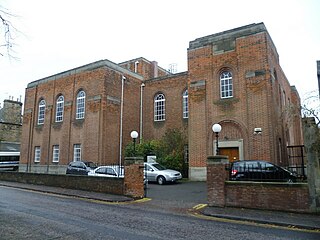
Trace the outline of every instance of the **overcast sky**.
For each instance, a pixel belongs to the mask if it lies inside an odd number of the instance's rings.
[[[187,71],[187,50],[189,42],[197,38],[254,23],[264,22],[270,35],[274,42],[280,57],[280,63],[291,85],[296,86],[302,98],[306,93],[318,89],[316,70],[316,60],[320,60],[320,0],[270,0],[266,1],[252,0],[189,0],[116,0],[112,1],[94,0],[0,0],[0,6],[19,17],[11,17],[10,21],[20,31],[15,38],[14,54],[19,60],[10,59],[0,56],[0,103],[12,96],[15,100],[21,97],[24,102],[24,93],[28,83],[60,72],[103,59],[107,59],[116,63],[139,57],[144,57],[151,61],[157,61],[160,67],[168,69],[170,64],[176,63],[178,72]]]

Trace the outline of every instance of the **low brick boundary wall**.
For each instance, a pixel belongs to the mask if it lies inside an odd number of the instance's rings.
[[[207,178],[208,206],[226,207],[235,207],[252,208],[270,210],[275,210],[301,212],[312,212],[308,183],[293,183],[271,182],[228,181],[229,176],[227,168],[228,162],[226,156],[209,156],[207,162]]]
[[[86,176],[51,174],[34,173],[14,172],[0,172],[0,180],[5,181],[17,182],[30,184],[51,186],[54,187],[59,187],[69,189],[74,189],[88,191],[105,193],[121,195],[124,195],[124,178],[116,178],[96,177]]]
[[[245,182],[229,181],[225,182],[226,190],[226,200],[225,205],[228,206],[235,207],[254,208],[258,209],[279,210],[285,211],[304,212],[309,212],[310,210],[308,183],[284,183],[262,182]]]
[[[124,168],[125,172],[124,178],[101,177],[85,176],[54,174],[37,173],[17,172],[0,172],[0,180],[5,181],[17,182],[31,184],[65,188],[68,189],[72,189],[112,194],[129,196],[135,198],[144,198],[143,167],[143,158],[139,157],[131,157],[125,159],[125,164]]]

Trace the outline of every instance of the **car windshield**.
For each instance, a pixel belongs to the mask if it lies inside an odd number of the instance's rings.
[[[152,165],[152,166],[159,170],[165,170],[167,169],[163,166],[157,163],[153,164]]]

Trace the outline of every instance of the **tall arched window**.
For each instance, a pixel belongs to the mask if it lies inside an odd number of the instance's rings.
[[[233,88],[232,73],[229,71],[225,71],[220,74],[220,88],[221,98],[229,98],[233,97]]]
[[[160,93],[156,95],[154,101],[154,121],[164,121],[165,119],[165,98],[164,94]]]
[[[78,95],[77,93],[76,106],[76,119],[83,119],[85,115],[85,100],[86,96],[84,91],[79,91]]]
[[[63,120],[64,104],[64,97],[61,95],[60,95],[57,100],[56,105],[56,114],[55,121],[58,122],[62,122]]]
[[[38,125],[40,125],[44,124],[45,116],[45,110],[46,104],[45,100],[42,99],[39,103],[38,110]]]
[[[183,118],[188,118],[188,90],[185,90],[183,93]]]

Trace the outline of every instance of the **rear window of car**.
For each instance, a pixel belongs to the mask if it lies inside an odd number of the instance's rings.
[[[98,166],[93,162],[87,162],[85,163],[87,167],[88,166],[90,168],[95,168]]]
[[[243,169],[245,166],[245,162],[236,162],[234,163],[233,164],[233,168],[236,169],[241,169],[239,168]]]

